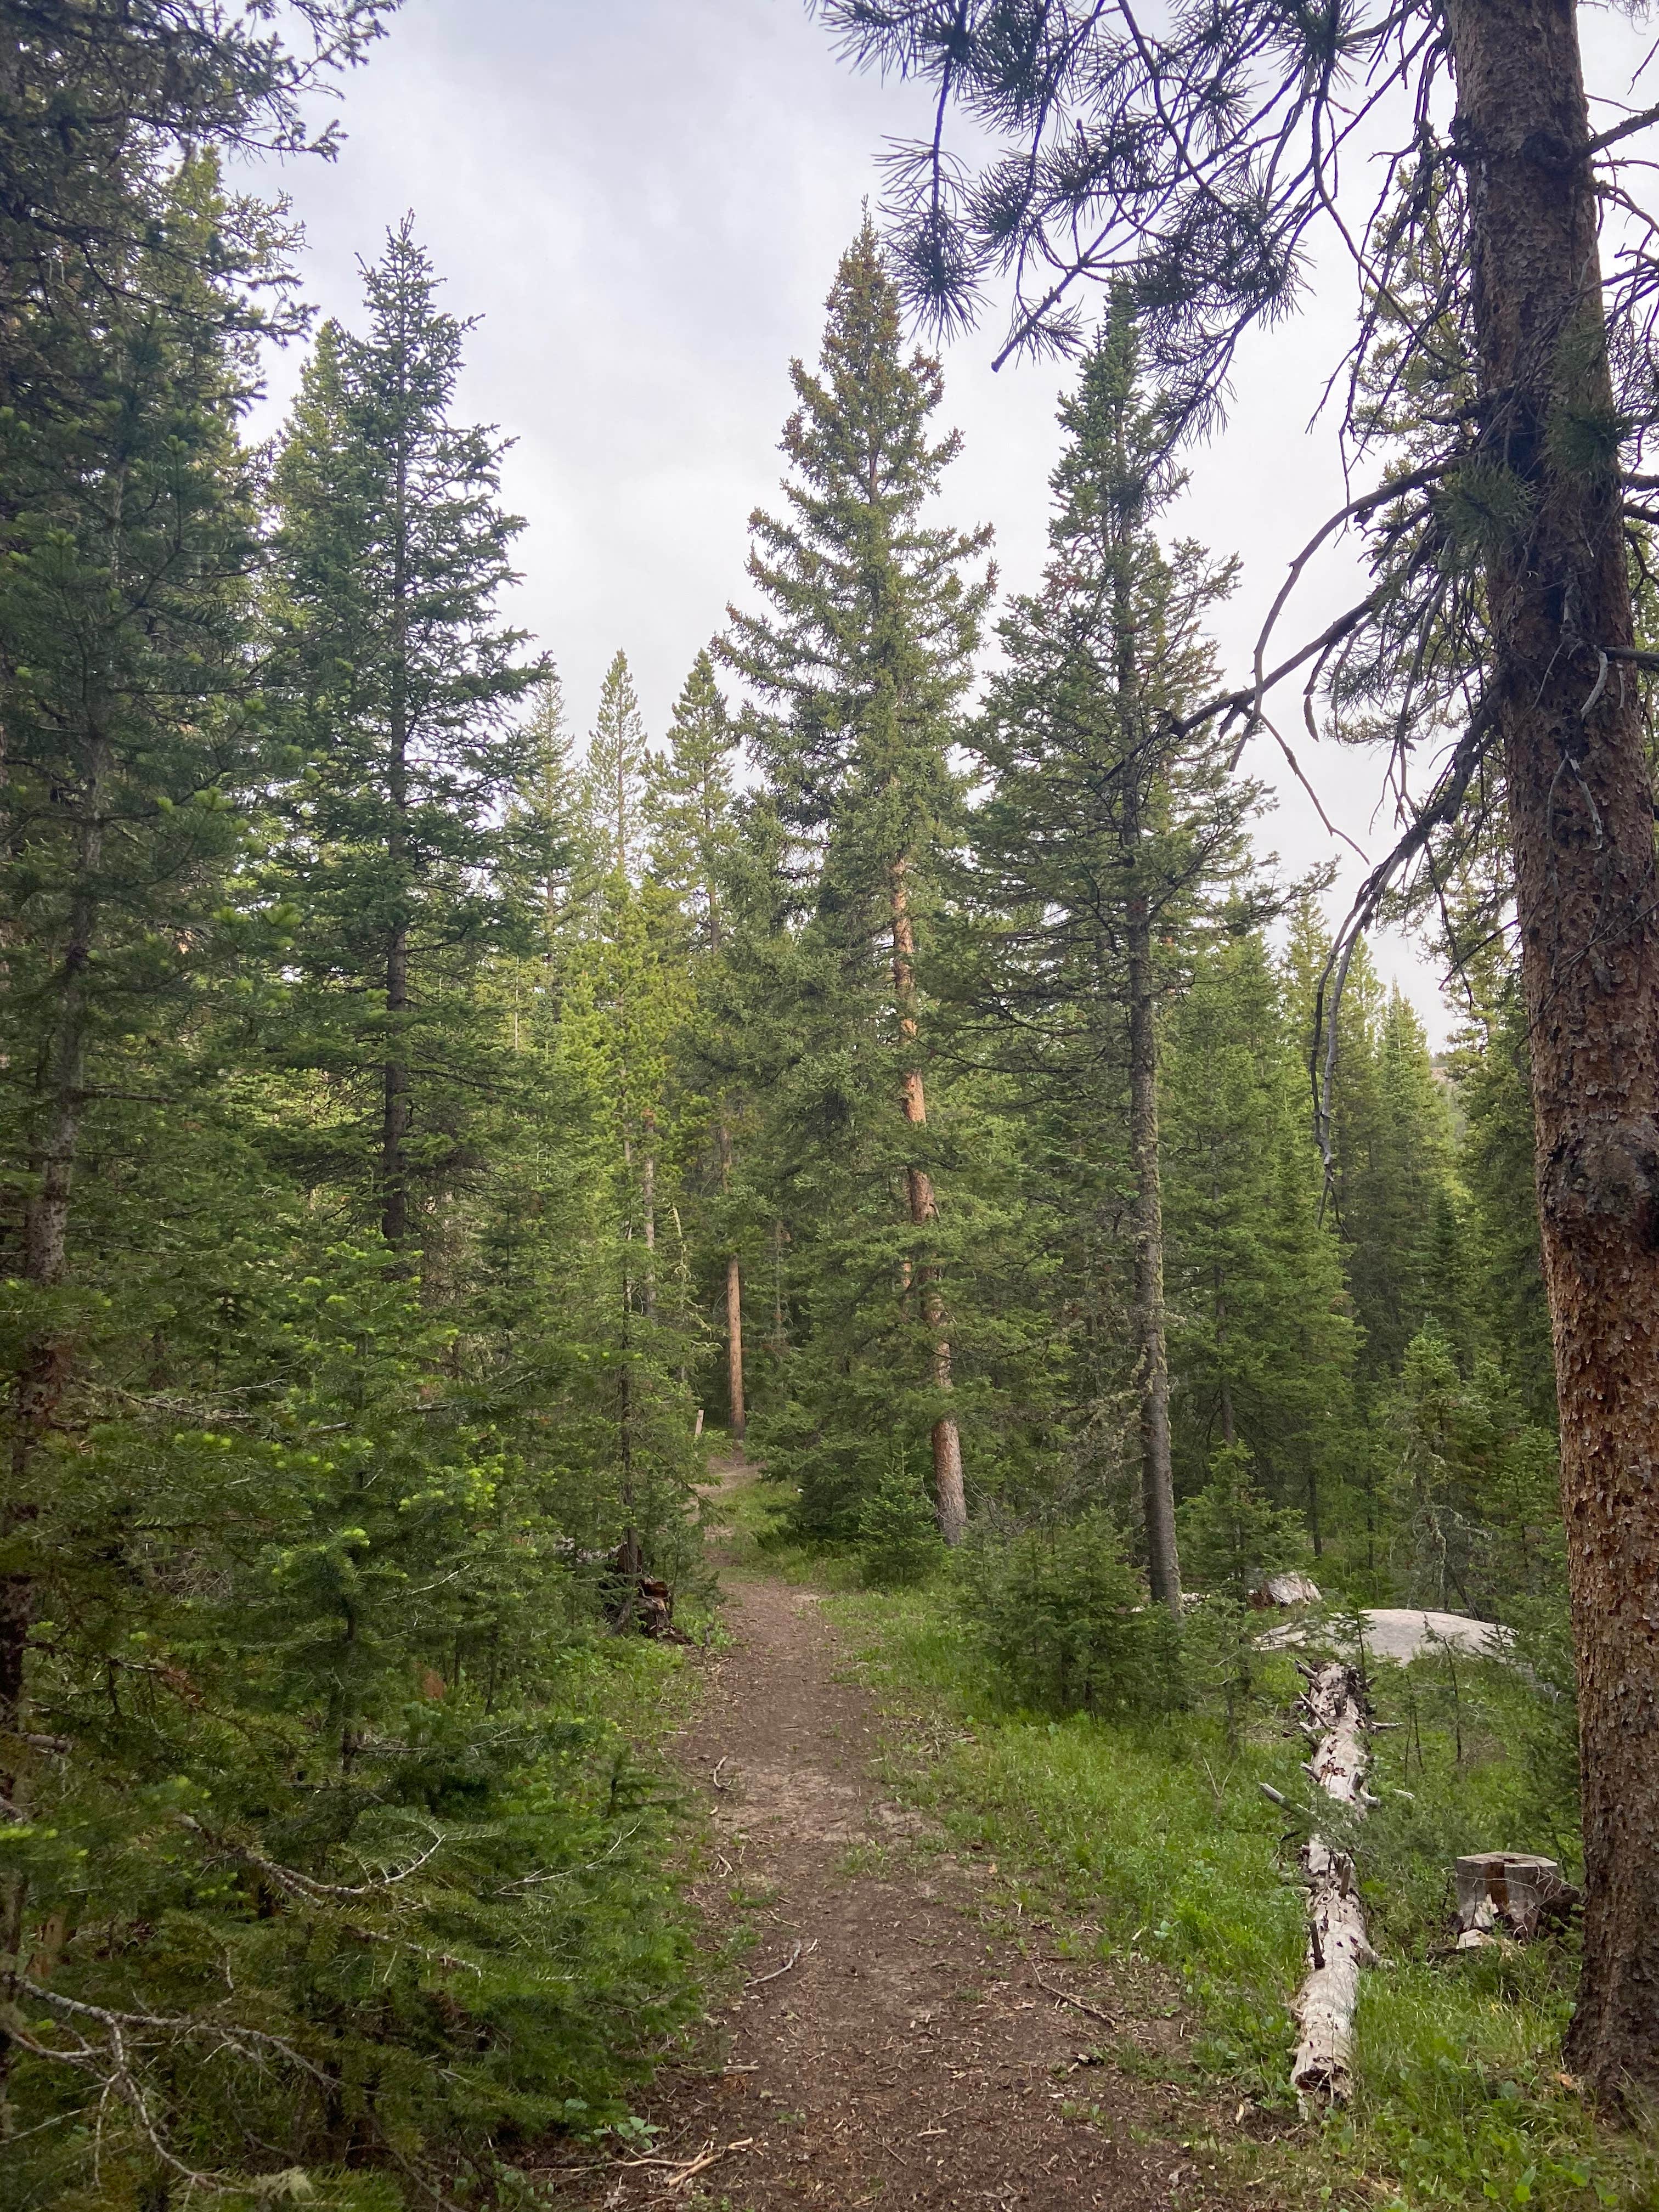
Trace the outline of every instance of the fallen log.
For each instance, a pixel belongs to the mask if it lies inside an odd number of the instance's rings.
[[[1351,2053],[1360,1970],[1373,1960],[1352,1858],[1316,1832],[1310,1833],[1299,1855],[1308,1891],[1307,1969],[1293,2008],[1300,2034],[1291,2064],[1291,2083],[1302,2100],[1345,2101],[1351,2087]],[[1324,1795],[1362,1817],[1367,1802],[1364,1784],[1370,1758],[1366,1738],[1370,1714],[1358,1670],[1339,1661],[1313,1670],[1301,1705],[1318,1741],[1305,1771]]]

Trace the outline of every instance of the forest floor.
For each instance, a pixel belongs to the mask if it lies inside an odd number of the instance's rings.
[[[1172,2212],[1273,2204],[1273,2182],[1248,2179],[1247,2138],[1266,2117],[1216,2105],[1152,2079],[1191,2031],[1174,1981],[1153,1966],[1057,1957],[1055,1930],[1030,1917],[1014,1927],[988,1898],[995,1867],[945,1848],[921,1816],[883,1792],[881,1767],[904,1755],[813,1589],[785,1582],[715,1528],[710,1538],[725,1590],[727,1644],[708,1654],[694,1715],[672,1747],[683,1775],[708,1803],[709,1835],[694,1891],[716,1977],[705,2048],[662,2071],[638,2109],[656,2132],[578,2179],[573,2203],[623,2209],[705,2207],[749,2212],[786,2207],[990,2207]],[[755,1474],[740,1459],[714,1462],[713,1521]],[[721,1985],[720,1960],[744,1936],[749,1946]]]

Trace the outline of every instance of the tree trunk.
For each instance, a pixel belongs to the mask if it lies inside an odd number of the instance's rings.
[[[656,1139],[657,1128],[654,1111],[647,1108],[642,1117],[641,1198],[644,1241],[646,1250],[643,1294],[644,1310],[647,1318],[653,1318],[656,1310],[655,1248],[656,1244],[655,1196]]]
[[[946,1545],[959,1544],[966,1529],[965,1492],[959,1431],[954,1413],[945,1411],[933,1424],[931,1437],[937,1523]],[[915,1046],[917,1036],[914,930],[908,908],[904,862],[901,860],[891,868],[890,908],[893,934],[893,974],[900,1038],[906,1046]],[[937,1393],[947,1397],[953,1390],[951,1356],[936,1269],[929,1264],[915,1268],[926,1324],[932,1336],[931,1375]],[[930,1175],[913,1160],[906,1169],[908,1209],[913,1225],[922,1228],[938,1218],[937,1200]],[[926,1102],[921,1073],[912,1064],[902,1075],[902,1103],[906,1122],[916,1129],[926,1125]]]
[[[408,1230],[407,1142],[410,1127],[410,1087],[408,1066],[399,1048],[403,1020],[408,1011],[408,937],[401,924],[394,928],[388,948],[386,981],[386,1002],[390,1031],[388,1056],[383,1072],[384,1096],[381,1154],[382,1230],[386,1243],[400,1246]]]
[[[1653,806],[1635,684],[1613,655],[1632,646],[1632,617],[1611,435],[1605,459],[1571,463],[1562,429],[1615,419],[1606,352],[1588,118],[1572,0],[1447,0],[1458,98],[1455,131],[1468,181],[1483,443],[1530,490],[1530,528],[1492,558],[1487,574],[1493,638],[1488,693],[1504,749],[1530,1033],[1539,1206],[1560,1409],[1561,1466],[1578,1680],[1586,1887],[1583,1975],[1566,2052],[1597,2093],[1615,2098],[1627,2081],[1659,2088],[1659,1014]]]
[[[1134,1315],[1142,1451],[1143,1493],[1151,1595],[1181,1618],[1181,1583],[1175,1526],[1165,1320],[1153,962],[1148,903],[1144,894],[1132,886],[1127,926],[1130,1088],[1130,1133],[1135,1194],[1135,1278]],[[1131,769],[1126,781],[1124,841],[1133,857],[1139,842],[1139,814]]]
[[[728,1344],[728,1378],[731,1410],[731,1435],[740,1444],[744,1438],[745,1428],[741,1279],[739,1260],[735,1253],[727,1259],[726,1296]]]
[[[744,1378],[741,1265],[735,1250],[727,1256],[726,1291],[730,1430],[734,1441],[743,1443],[746,1423]],[[732,1140],[729,1125],[722,1118],[718,1128],[722,1194],[729,1190],[732,1160]]]

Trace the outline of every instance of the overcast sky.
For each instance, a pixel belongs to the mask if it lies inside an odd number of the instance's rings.
[[[307,296],[349,323],[360,314],[357,258],[378,254],[387,227],[411,209],[456,314],[476,317],[461,407],[517,441],[505,470],[507,501],[526,518],[517,617],[556,658],[576,726],[588,726],[603,671],[619,645],[629,654],[653,734],[660,735],[684,674],[742,586],[747,516],[775,494],[791,355],[814,356],[835,261],[858,224],[884,139],[918,123],[915,94],[845,69],[799,0],[406,0],[388,36],[344,85],[345,146],[335,164],[294,163],[279,178],[306,228]],[[1193,458],[1193,483],[1174,526],[1244,561],[1240,592],[1216,624],[1231,672],[1246,670],[1257,626],[1294,552],[1342,495],[1334,423],[1308,424],[1353,319],[1352,275],[1333,262],[1303,317],[1246,345],[1230,428]],[[990,330],[951,349],[944,415],[966,439],[945,497],[954,520],[993,523],[1005,589],[1030,588],[1041,565],[1060,368],[1012,366],[993,376]],[[1374,764],[1304,745],[1298,750],[1332,817],[1371,854],[1387,843]],[[1297,869],[1331,854],[1351,887],[1359,863],[1329,840],[1267,742],[1251,763],[1281,794],[1261,840]],[[1437,1039],[1448,1027],[1432,968],[1407,945],[1384,941],[1378,961],[1410,994]],[[1340,607],[1352,572],[1339,553],[1305,592],[1303,622],[1313,625]],[[271,419],[290,395],[300,363],[292,353],[272,362]]]

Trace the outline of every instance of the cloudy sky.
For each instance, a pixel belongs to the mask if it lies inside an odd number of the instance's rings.
[[[518,617],[556,658],[577,726],[586,728],[604,669],[619,644],[629,652],[653,732],[660,733],[686,668],[742,586],[747,515],[775,494],[792,355],[813,356],[835,261],[858,223],[884,140],[917,125],[915,95],[844,68],[799,0],[407,0],[389,35],[344,87],[345,146],[336,164],[298,163],[260,183],[288,191],[306,228],[307,296],[349,322],[358,312],[358,257],[375,257],[387,227],[411,209],[457,314],[477,317],[461,404],[516,441],[506,469],[508,502],[526,518]],[[1231,670],[1247,669],[1256,628],[1294,552],[1341,495],[1334,423],[1310,422],[1352,319],[1352,274],[1334,260],[1298,321],[1250,341],[1241,363],[1231,428],[1193,459],[1193,482],[1175,526],[1244,562],[1243,582],[1217,629]],[[1014,365],[994,376],[990,331],[959,341],[948,356],[945,412],[966,439],[945,497],[953,520],[994,524],[1004,586],[1027,588],[1041,565],[1055,398],[1064,371]],[[1298,868],[1330,854],[1351,885],[1359,863],[1329,840],[1267,743],[1253,763],[1282,795],[1261,840]],[[1373,767],[1301,750],[1332,817],[1371,854],[1387,842]],[[1448,1027],[1431,968],[1408,945],[1377,948],[1438,1037]],[[1304,594],[1307,623],[1337,611],[1352,573],[1339,552]],[[279,416],[300,366],[292,354],[272,362],[270,419]]]

